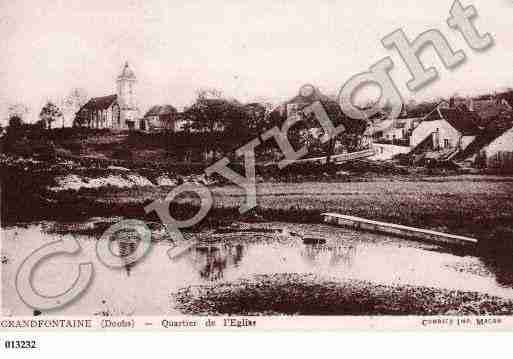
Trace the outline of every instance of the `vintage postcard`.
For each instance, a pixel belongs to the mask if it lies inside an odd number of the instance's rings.
[[[513,330],[513,2],[504,0],[361,1],[165,1],[153,0],[27,1],[0,1],[0,98],[1,262],[0,331],[105,330],[215,331],[224,330]],[[31,347],[31,342],[4,341],[5,348]]]

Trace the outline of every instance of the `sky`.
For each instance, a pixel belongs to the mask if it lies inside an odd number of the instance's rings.
[[[0,119],[6,119],[9,104],[24,103],[31,109],[26,122],[35,121],[44,102],[50,99],[58,102],[76,87],[85,89],[90,96],[115,94],[115,79],[126,60],[130,63],[138,78],[137,93],[141,115],[154,104],[171,104],[179,109],[194,102],[196,90],[202,88],[219,88],[228,96],[244,101],[264,100],[277,103],[296,95],[302,84],[312,83],[328,94],[337,94],[341,87],[351,76],[364,71],[384,57],[389,56],[394,60],[393,79],[405,99],[425,100],[433,97],[485,93],[513,86],[513,0],[462,0],[463,6],[474,5],[480,15],[474,22],[480,33],[491,32],[495,45],[482,53],[472,51],[459,33],[446,25],[452,0],[413,1],[371,0],[347,1],[343,0],[297,1],[287,0],[227,0],[223,1],[207,0],[171,1],[157,0],[38,0],[0,0]],[[401,27],[411,40],[428,29],[438,29],[446,36],[454,50],[462,49],[467,54],[467,62],[452,71],[446,69],[431,49],[424,51],[421,57],[427,65],[433,65],[439,70],[440,79],[414,94],[405,85],[410,76],[399,55],[381,46],[381,38]]]

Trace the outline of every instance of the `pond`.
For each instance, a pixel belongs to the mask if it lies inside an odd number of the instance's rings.
[[[511,269],[499,267],[471,253],[459,253],[440,246],[373,234],[359,232],[331,226],[282,223],[239,224],[237,228],[221,231],[206,231],[183,243],[164,241],[156,242],[143,260],[127,267],[116,269],[106,267],[97,257],[95,248],[99,234],[55,233],[55,223],[34,223],[3,228],[1,247],[2,263],[2,310],[4,315],[32,315],[33,311],[20,300],[14,285],[16,272],[23,260],[35,250],[51,241],[76,239],[83,249],[75,256],[56,256],[46,260],[34,273],[34,283],[41,294],[54,295],[68,289],[78,276],[78,263],[93,262],[95,274],[90,287],[76,302],[50,313],[57,315],[170,315],[183,313],[172,294],[191,286],[211,286],[251,279],[257,276],[289,273],[311,275],[320,280],[325,279],[335,283],[343,283],[352,280],[395,286],[418,286],[477,292],[513,300]],[[167,252],[172,248],[178,255],[170,257]],[[127,249],[121,246],[121,252]]]

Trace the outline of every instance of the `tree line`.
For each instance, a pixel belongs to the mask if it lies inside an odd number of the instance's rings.
[[[194,150],[209,154],[212,159],[235,152],[236,149],[274,127],[281,127],[287,119],[287,112],[281,105],[275,108],[269,103],[254,102],[244,104],[235,99],[224,96],[222,91],[214,89],[202,89],[197,91],[195,101],[176,116],[183,124],[181,134],[164,133],[168,150],[180,153],[186,153]],[[347,131],[332,139],[327,143],[322,143],[319,134],[309,130],[320,127],[314,116],[306,116],[288,130],[288,139],[295,149],[306,145],[310,156],[333,155],[337,145],[348,151],[357,149],[361,134],[366,126],[364,122],[347,119],[337,102],[326,97],[321,100],[335,126],[343,124]],[[88,100],[87,93],[81,89],[74,89],[57,105],[56,101],[47,101],[39,113],[39,121],[34,126],[43,130],[55,129],[64,116],[63,112],[77,112]],[[9,127],[15,129],[13,133],[20,133],[24,125],[24,119],[29,109],[21,105],[10,108]],[[280,152],[276,143],[271,140],[263,142],[258,148],[259,156],[276,157]],[[150,138],[156,134],[147,134]],[[76,121],[74,126],[81,126]]]

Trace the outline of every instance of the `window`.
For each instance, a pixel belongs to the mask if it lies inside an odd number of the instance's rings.
[[[450,147],[450,143],[449,139],[444,139],[444,148],[448,148]]]
[[[287,117],[292,117],[297,115],[298,109],[298,104],[294,104],[296,103],[292,104],[288,104],[287,107]]]
[[[120,109],[118,105],[116,103],[113,107],[113,119],[114,123],[116,123],[119,128],[121,126],[120,113]]]

